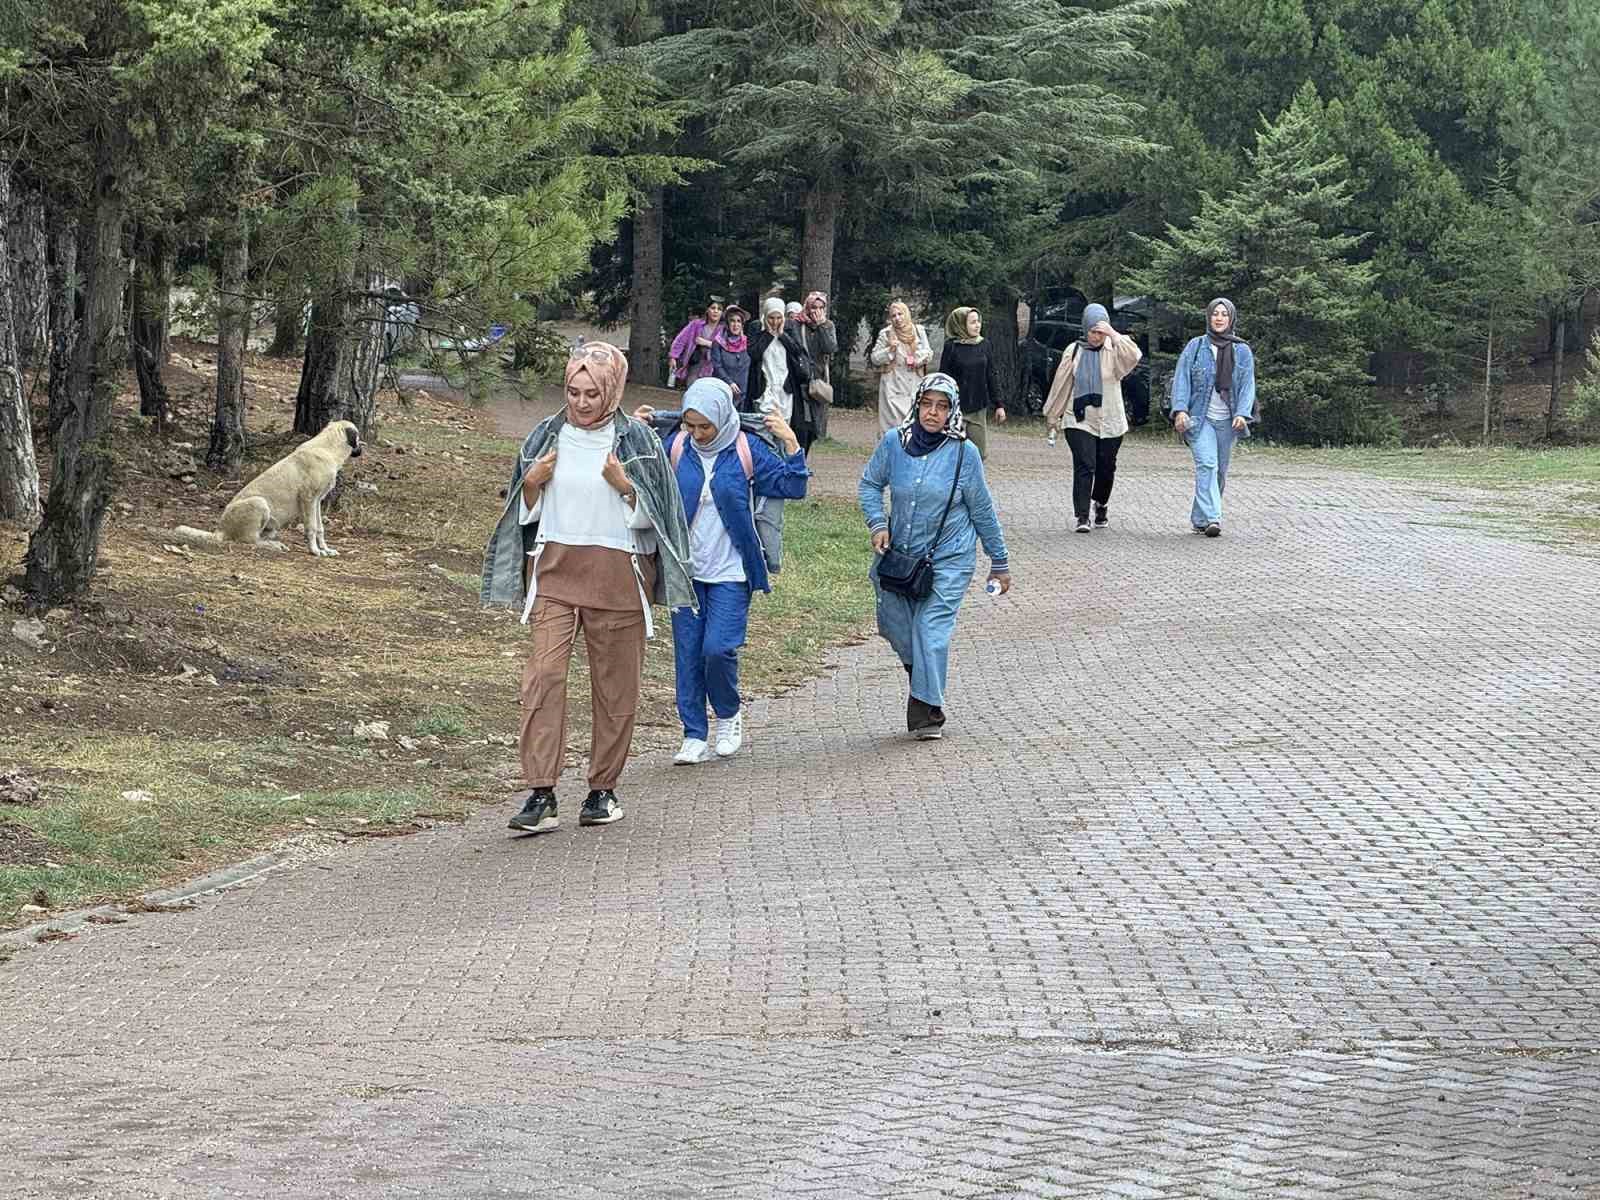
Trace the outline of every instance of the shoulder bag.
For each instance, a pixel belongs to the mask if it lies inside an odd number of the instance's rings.
[[[895,550],[892,545],[878,558],[878,583],[883,589],[914,601],[924,599],[931,594],[933,583],[933,551],[937,547],[957,490],[966,442],[963,438],[959,443],[957,462],[950,493],[937,529],[926,551],[919,556]]]

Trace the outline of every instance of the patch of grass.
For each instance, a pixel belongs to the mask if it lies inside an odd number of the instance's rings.
[[[748,643],[741,660],[741,680],[758,690],[787,686],[816,672],[822,651],[833,644],[859,638],[874,610],[873,590],[867,576],[872,548],[857,504],[837,497],[815,497],[786,504],[784,538],[784,569],[775,579],[773,593],[753,600]]]
[[[430,708],[414,722],[414,730],[418,735],[465,736],[469,731],[469,715],[464,708],[457,705],[438,705]]]
[[[175,871],[193,875],[240,857],[287,831],[329,827],[360,818],[369,826],[398,825],[420,814],[464,816],[465,805],[430,786],[286,791],[284,786],[217,787],[206,770],[229,747],[171,739],[122,739],[121,753],[109,753],[105,741],[84,741],[68,751],[62,766],[81,782],[51,786],[47,804],[34,808],[0,807],[0,819],[34,831],[49,848],[36,861],[0,866],[0,923],[14,923],[21,905],[41,899],[50,907],[74,907],[147,889],[171,878]],[[123,791],[146,792],[137,799],[123,799]]]

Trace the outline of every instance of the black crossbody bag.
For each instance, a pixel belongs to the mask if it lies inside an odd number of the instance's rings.
[[[957,490],[966,441],[959,441],[957,466],[952,480],[951,490],[937,529],[926,552],[918,556],[895,550],[892,545],[878,558],[878,582],[882,588],[911,600],[922,600],[931,594],[934,572],[932,555],[939,542]]]

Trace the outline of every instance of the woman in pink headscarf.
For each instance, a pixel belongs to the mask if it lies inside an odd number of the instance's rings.
[[[719,299],[713,297],[708,302],[702,315],[693,319],[680,330],[669,351],[669,388],[689,383],[712,374],[711,348],[714,334],[723,317],[723,305]]]
[[[571,654],[580,629],[588,651],[592,696],[592,726],[588,794],[578,819],[581,825],[604,825],[622,818],[624,808],[614,789],[626,765],[638,702],[645,643],[652,634],[651,599],[674,608],[695,603],[688,570],[688,532],[676,481],[653,431],[619,412],[629,365],[622,351],[606,342],[589,342],[574,352],[565,369],[566,407],[534,428],[520,452],[506,508],[486,553],[482,584],[484,603],[520,603],[524,622],[533,625],[533,647],[522,679],[519,754],[530,794],[509,828],[539,834],[558,827],[556,787],[565,756],[567,679]]]

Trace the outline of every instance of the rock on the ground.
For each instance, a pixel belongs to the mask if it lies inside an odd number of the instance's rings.
[[[134,789],[121,792],[120,799],[127,803],[134,804],[149,804],[155,801],[155,795],[146,789]]]
[[[380,720],[368,722],[356,722],[353,731],[355,737],[365,740],[384,741],[388,740],[390,735],[390,722]]]
[[[43,651],[49,647],[43,638],[45,627],[44,622],[37,618],[22,618],[13,622],[11,631],[14,638],[35,649]]]
[[[19,769],[0,773],[0,804],[28,807],[40,803],[41,787],[39,782]]]

